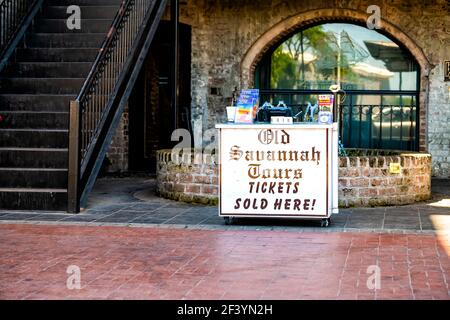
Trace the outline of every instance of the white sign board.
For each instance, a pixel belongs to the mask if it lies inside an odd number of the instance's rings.
[[[330,172],[331,164],[330,150],[332,143],[332,128],[325,126],[310,126],[306,127],[296,126],[285,126],[278,128],[274,126],[239,126],[220,129],[220,216],[262,216],[285,217],[303,217],[322,218],[330,216],[332,204],[330,188],[331,178]]]

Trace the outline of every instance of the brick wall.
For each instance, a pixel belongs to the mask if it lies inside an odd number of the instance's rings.
[[[204,146],[203,133],[217,122],[225,120],[225,106],[229,104],[235,86],[250,86],[253,80],[252,69],[260,56],[280,37],[310,23],[331,21],[338,19],[351,22],[364,23],[368,6],[375,4],[380,7],[383,24],[382,32],[386,33],[408,47],[421,66],[420,119],[420,149],[432,153],[433,159],[432,169],[434,175],[441,177],[450,177],[450,101],[448,90],[450,83],[443,82],[444,76],[443,60],[450,60],[450,2],[446,0],[322,0],[307,1],[289,0],[262,0],[258,1],[244,0],[188,0],[180,2],[180,18],[181,22],[192,26],[192,60],[191,67],[192,105],[192,122],[196,147]],[[170,17],[167,10],[165,18]]]
[[[412,153],[410,154],[406,153],[398,156],[345,157],[340,157],[339,170],[339,203],[340,207],[365,206],[402,205],[430,199],[431,194],[431,156],[428,154]],[[390,173],[390,163],[399,163],[401,166],[401,172],[397,174]]]
[[[339,207],[359,207],[397,205],[408,204],[429,199],[431,195],[431,155],[422,153],[406,153],[396,156],[343,157],[340,157],[339,170]],[[186,157],[177,163],[173,162],[170,150],[159,150],[157,154],[157,192],[162,197],[179,201],[209,204],[218,204],[218,167],[215,161],[210,159],[204,159],[195,164],[194,159],[202,159],[201,153]],[[389,173],[390,163],[399,163],[402,171],[398,174]]]
[[[218,203],[218,168],[214,159],[204,157],[201,152],[193,153],[192,156],[185,157],[178,163],[172,161],[172,155],[171,150],[161,150],[157,152],[157,193],[162,197],[174,200],[186,202],[191,202],[214,205]],[[201,164],[195,164],[196,162]]]
[[[128,170],[128,150],[129,146],[128,139],[129,139],[128,128],[129,121],[128,120],[128,108],[126,107],[123,114],[113,139],[108,150],[105,161],[106,171],[111,172],[123,172]]]
[[[305,26],[311,23],[332,21],[336,18],[351,22],[365,23],[367,7],[376,3],[381,9],[381,15],[384,25],[382,30],[408,47],[421,66],[420,121],[420,143],[421,151],[429,151],[433,157],[433,173],[437,176],[450,177],[450,128],[447,124],[450,120],[450,100],[448,90],[449,83],[443,82],[443,60],[450,60],[450,3],[446,0],[339,0],[291,1],[271,0],[252,1],[214,0],[188,0],[181,4],[181,22],[192,25],[192,120],[194,129],[196,147],[202,146],[202,132],[213,127],[215,123],[225,119],[225,106],[230,102],[234,86],[251,85],[253,76],[251,68],[261,55],[277,39],[301,26]],[[259,47],[260,43],[268,44]],[[244,65],[249,60],[249,66]]]

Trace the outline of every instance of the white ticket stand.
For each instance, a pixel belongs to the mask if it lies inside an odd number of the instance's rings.
[[[215,126],[219,131],[219,176],[220,186],[219,215],[225,218],[227,223],[231,223],[232,218],[238,217],[320,219],[322,226],[329,226],[331,214],[338,214],[338,141],[337,124],[297,123],[299,124],[256,124],[250,125],[242,124],[220,124]]]

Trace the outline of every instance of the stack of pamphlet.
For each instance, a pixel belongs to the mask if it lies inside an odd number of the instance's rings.
[[[237,107],[235,119],[235,123],[244,123],[251,124],[256,117],[256,113],[259,105],[259,89],[247,89],[245,90],[241,90],[240,95],[237,102]]]
[[[329,124],[333,123],[333,114],[332,112],[334,104],[334,96],[332,95],[319,95],[318,98],[319,107],[318,122],[321,123],[325,124]]]

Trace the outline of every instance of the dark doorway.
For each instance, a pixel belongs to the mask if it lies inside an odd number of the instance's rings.
[[[156,169],[156,150],[174,147],[174,142],[170,141],[173,130],[174,114],[171,104],[170,93],[171,86],[170,75],[172,65],[171,46],[171,26],[169,21],[162,21],[157,32],[145,63],[129,101],[129,171],[134,171],[154,173]],[[180,34],[179,53],[178,96],[179,94],[178,119],[179,127],[191,131],[190,116],[191,92],[191,27],[181,23],[179,29]]]

